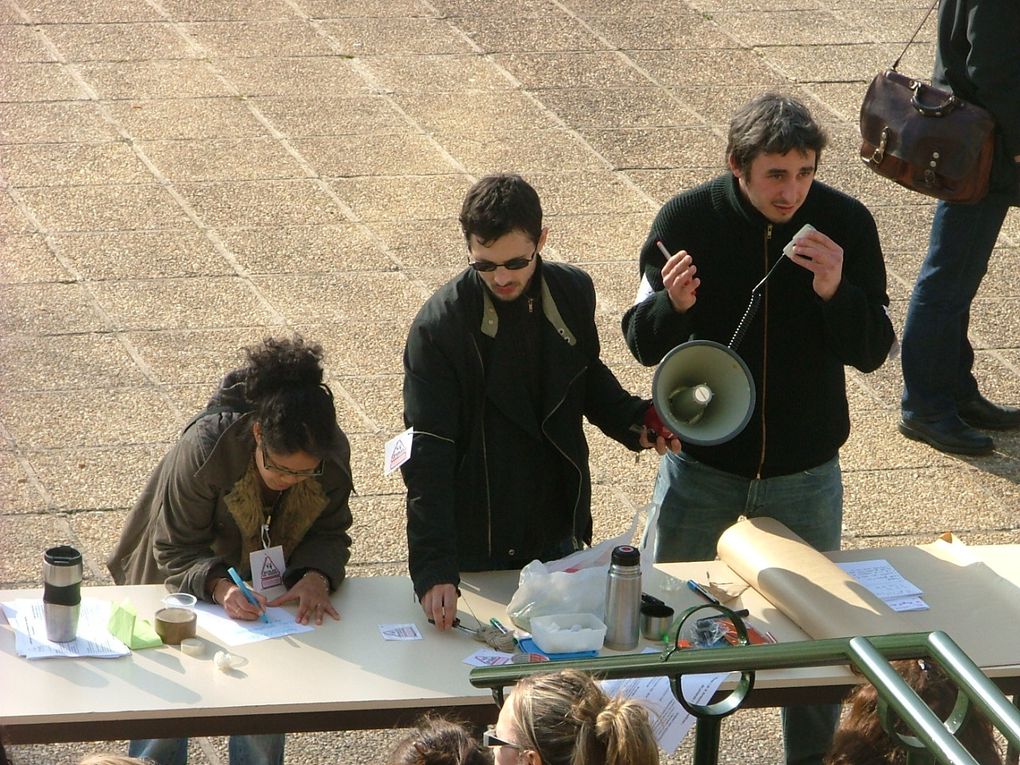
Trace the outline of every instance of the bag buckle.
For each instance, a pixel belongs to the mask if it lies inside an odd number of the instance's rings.
[[[877,165],[883,161],[888,140],[889,128],[885,126],[880,135],[879,145],[875,149],[870,158],[864,158],[865,163],[873,163]]]

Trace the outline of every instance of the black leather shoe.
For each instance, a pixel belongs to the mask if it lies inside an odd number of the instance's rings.
[[[994,443],[992,439],[969,426],[958,417],[938,422],[929,422],[903,417],[898,426],[899,431],[908,438],[926,443],[942,452],[973,455],[986,454],[993,451]]]
[[[1020,428],[1020,408],[998,405],[979,395],[974,399],[958,404],[958,412],[961,419],[968,425],[974,428],[1001,430]]]

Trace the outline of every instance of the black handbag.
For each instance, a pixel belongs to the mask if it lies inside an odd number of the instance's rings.
[[[960,203],[976,203],[987,194],[995,143],[995,121],[991,114],[981,107],[964,101],[951,93],[902,74],[896,70],[903,53],[891,68],[878,74],[871,82],[860,109],[861,158],[869,168],[906,188],[943,200]],[[907,43],[909,48],[925,20]]]

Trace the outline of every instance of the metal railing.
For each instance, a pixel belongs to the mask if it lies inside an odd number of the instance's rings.
[[[1007,763],[1016,763],[1020,744],[1020,712],[945,632],[937,631],[930,633],[913,633],[794,642],[784,644],[740,645],[716,649],[665,651],[659,654],[631,654],[533,664],[513,664],[473,669],[469,677],[473,686],[492,689],[496,703],[502,706],[505,688],[530,675],[573,667],[607,679],[668,676],[676,699],[697,718],[693,760],[694,765],[713,765],[718,762],[722,718],[736,711],[752,691],[756,670],[843,665],[852,665],[877,688],[882,726],[889,732],[897,715],[915,735],[909,737],[893,732],[907,751],[907,763],[939,762],[948,765],[979,765],[953,735],[964,723],[973,705],[1002,735],[1008,743]],[[889,664],[890,659],[930,658],[935,660],[958,689],[957,704],[947,720],[940,720]],[[683,698],[680,679],[687,674],[740,672],[740,678],[728,696],[710,705],[696,705]],[[738,617],[733,619],[742,633]]]

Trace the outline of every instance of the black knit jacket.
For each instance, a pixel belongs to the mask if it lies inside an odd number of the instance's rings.
[[[783,248],[805,223],[809,223],[844,248],[842,280],[831,300],[823,302],[812,289],[812,273],[792,262],[780,264],[768,281],[759,310],[737,350],[750,369],[756,385],[756,403],[749,425],[731,441],[717,446],[684,446],[686,453],[713,467],[749,478],[792,474],[831,460],[850,433],[844,364],[869,373],[884,363],[895,337],[887,312],[886,275],[876,227],[871,215],[860,202],[815,180],[801,208],[787,224],[772,224],[746,201],[730,173],[668,200],[658,214],[640,256],[641,275],[656,292],[627,311],[622,322],[625,339],[636,358],[645,365],[656,365],[669,350],[692,337],[728,344],[749,302],[751,290],[782,255]],[[672,253],[684,248],[692,257],[701,280],[695,305],[684,315],[674,311],[663,286],[660,272],[666,260],[654,242],[659,238]]]

